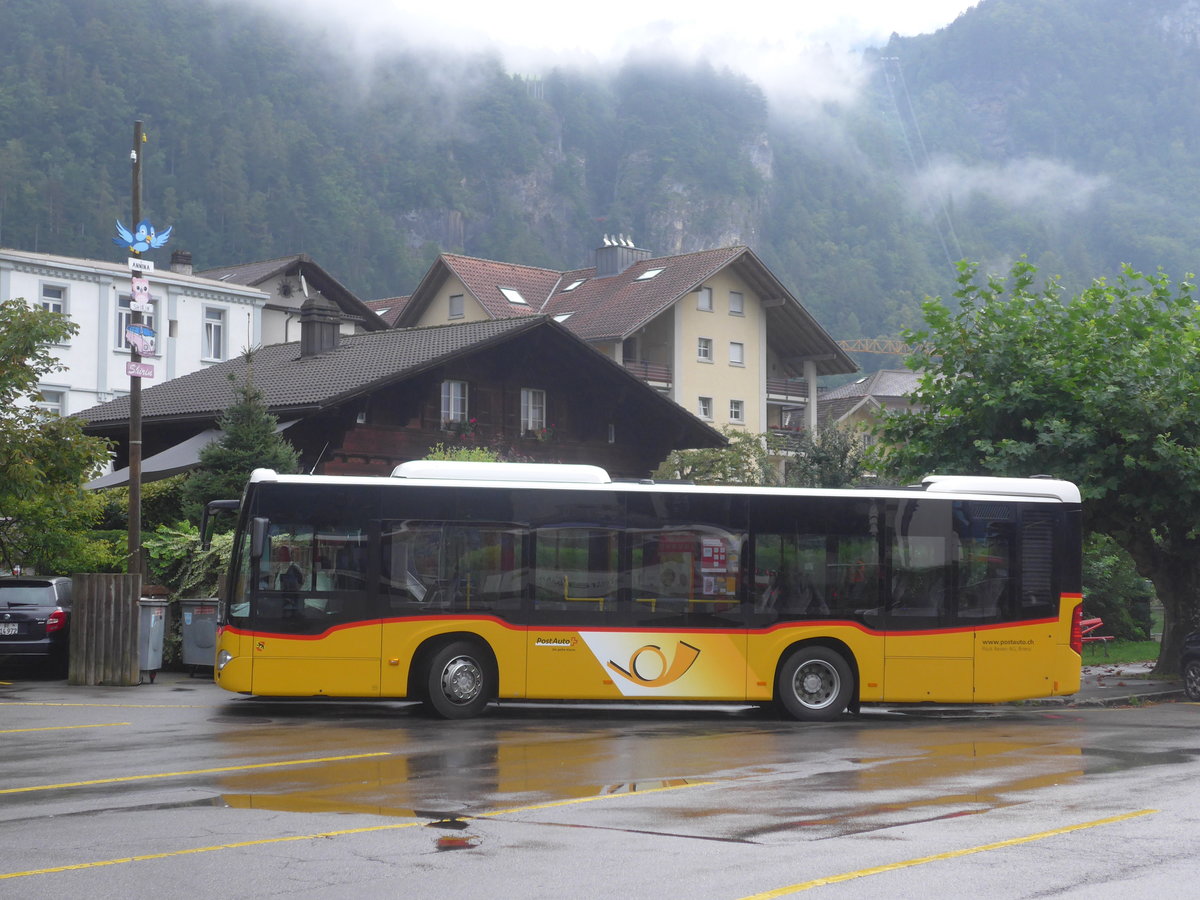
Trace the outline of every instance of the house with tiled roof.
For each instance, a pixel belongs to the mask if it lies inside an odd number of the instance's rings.
[[[390,327],[394,326],[409,298],[408,296],[396,297],[365,301],[363,302]]]
[[[233,376],[244,381],[248,373],[289,441],[299,450],[301,470],[329,474],[389,474],[398,463],[424,457],[434,444],[486,446],[504,450],[511,458],[600,465],[616,476],[645,477],[674,449],[723,446],[725,439],[546,315],[344,334],[336,307],[312,296],[301,310],[300,341],[257,348],[250,363],[237,358],[146,389],[141,394],[144,479],[151,480],[194,467],[201,447],[218,438],[217,420],[235,401]],[[114,472],[89,486],[105,488],[127,479],[129,398],[122,397],[81,412],[88,432],[110,438],[117,447]]]
[[[303,253],[267,260],[207,269],[197,273],[201,277],[233,285],[242,285],[263,291],[268,297],[264,311],[261,344],[287,343],[298,340],[300,307],[311,296],[323,297],[336,307],[341,318],[341,331],[346,334],[384,330],[388,325],[369,305],[356,296],[307,254]]]
[[[784,410],[805,407],[815,429],[818,377],[857,372],[857,365],[749,248],[736,246],[656,258],[624,237],[606,238],[589,268],[561,271],[443,253],[428,270],[395,320],[399,327],[548,316],[708,424],[760,432],[784,426]]]
[[[865,429],[872,424],[881,411],[895,411],[913,408],[909,397],[918,387],[922,373],[906,369],[883,369],[822,393],[818,402],[818,428],[835,426]]]

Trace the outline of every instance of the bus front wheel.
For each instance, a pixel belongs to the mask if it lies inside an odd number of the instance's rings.
[[[777,679],[777,699],[785,711],[795,719],[803,721],[829,721],[839,717],[849,703],[854,680],[849,665],[841,654],[825,646],[811,645],[796,650],[787,656],[779,668]]]
[[[429,709],[441,718],[460,719],[476,716],[483,712],[495,692],[494,678],[486,655],[478,645],[468,641],[455,641],[436,651],[430,658],[426,672],[425,695]]]

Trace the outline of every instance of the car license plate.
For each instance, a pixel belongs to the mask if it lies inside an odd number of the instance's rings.
[[[0,636],[7,635],[16,635],[18,632],[18,623],[13,622],[11,623],[0,623]]]

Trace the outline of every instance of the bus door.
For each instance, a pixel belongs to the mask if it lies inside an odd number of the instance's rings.
[[[266,525],[266,539],[257,563],[251,603],[252,693],[267,695],[365,697],[379,696],[380,625],[369,606],[367,587],[367,536],[362,527],[335,522],[258,520]]]
[[[884,700],[891,702],[916,702],[936,699],[940,702],[970,702],[974,695],[974,631],[958,622],[955,607],[955,561],[959,553],[952,520],[953,504],[944,500],[913,499],[901,501],[890,507],[886,575],[881,586],[884,592]]]
[[[632,527],[615,528],[597,524],[562,524],[535,529],[534,593],[528,638],[529,696],[540,698],[745,700],[747,667],[743,577],[744,533],[729,529],[726,509],[698,510],[697,498],[677,494],[676,503],[689,509],[632,510]],[[637,498],[649,504],[663,497]],[[713,500],[727,507],[728,499]]]
[[[533,529],[533,541],[531,609],[527,634],[527,697],[545,699],[611,699],[619,695],[608,672],[591,647],[601,634],[613,635],[616,629],[628,626],[627,605],[620,592],[620,531],[600,524],[584,523],[562,523]]]

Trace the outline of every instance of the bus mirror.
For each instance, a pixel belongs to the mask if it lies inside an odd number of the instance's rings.
[[[200,534],[202,549],[206,550],[210,549],[211,539],[208,528],[210,517],[217,513],[224,511],[236,511],[240,506],[240,500],[211,500],[203,508],[200,526]]]
[[[257,568],[257,564],[262,558],[266,550],[268,535],[269,519],[261,517],[257,517],[252,520],[250,553],[253,564],[252,568]]]

